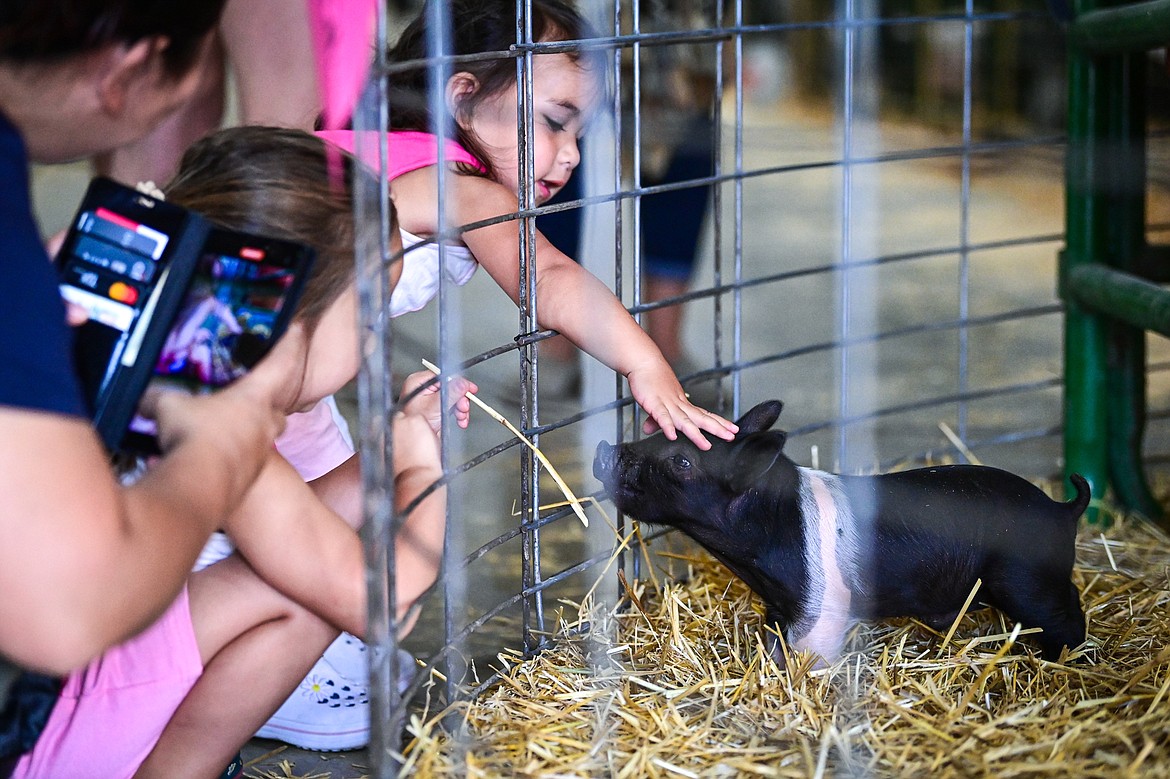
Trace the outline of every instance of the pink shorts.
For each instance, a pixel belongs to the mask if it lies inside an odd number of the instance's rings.
[[[42,778],[47,779],[113,779],[132,776],[156,743],[168,721],[202,673],[203,669],[192,625],[186,587],[167,610],[149,629],[102,655],[85,668],[70,675],[43,731],[33,750],[19,759],[12,779]]]

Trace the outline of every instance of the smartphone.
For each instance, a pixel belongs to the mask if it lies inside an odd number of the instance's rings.
[[[212,226],[198,215],[102,177],[91,182],[56,259],[62,297],[87,311],[89,320],[74,330],[73,360],[95,428],[109,450],[116,449],[147,382],[159,347],[158,329],[168,324],[183,296],[183,283],[192,271]]]
[[[232,382],[253,367],[286,329],[314,260],[313,249],[299,243],[211,228],[185,288],[185,294],[157,354],[149,382],[149,387],[193,393],[208,392]],[[118,446],[121,450],[141,454],[158,453],[155,422],[135,414]]]

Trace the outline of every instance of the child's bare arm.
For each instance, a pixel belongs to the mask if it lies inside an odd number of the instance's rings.
[[[341,517],[351,528],[359,529],[363,521],[363,509],[360,458],[356,454],[335,468],[308,483],[317,497]],[[403,410],[407,413],[416,413],[425,417],[437,435],[443,420],[439,400],[439,384],[435,382],[409,401]],[[456,377],[451,380],[449,397],[452,401],[451,412],[459,427],[466,428],[468,424],[471,404],[464,393],[479,391],[476,384],[462,377]],[[406,378],[401,398],[408,398],[418,388],[435,377],[428,371],[419,371]]]
[[[0,599],[0,653],[31,668],[60,674],[82,665],[107,647],[125,640],[153,622],[173,602],[208,535],[242,499],[284,423],[280,410],[288,401],[288,389],[298,385],[304,345],[298,328],[290,331],[248,377],[214,395],[195,397],[172,393],[152,394],[145,403],[158,421],[164,455],[147,475],[132,487],[120,488],[110,472],[109,460],[91,426],[81,418],[0,406],[0,437],[5,443],[5,456],[0,457],[0,492],[5,500],[0,520],[0,592],[21,594]]]
[[[225,527],[243,556],[267,583],[340,629],[364,637],[366,625],[366,600],[363,549],[354,528],[361,520],[361,476],[357,456],[308,485],[275,450],[241,508],[230,517]],[[439,486],[404,518],[406,508],[442,476],[437,434],[440,423],[437,385],[417,396],[393,420],[395,505],[402,524],[395,541],[397,617],[404,619],[417,599],[434,583],[441,561],[445,521],[445,489]],[[462,393],[476,388],[466,379],[455,379],[452,388],[456,420],[466,427],[469,403]],[[407,388],[417,388],[432,375],[421,371],[407,378]],[[411,628],[412,623],[401,627],[403,635]]]
[[[318,498],[291,465],[274,449],[244,502],[229,518],[223,528],[236,544],[239,552],[265,581],[286,596],[296,601],[339,629],[360,636],[365,634],[367,613],[363,550],[358,535],[340,516]]]
[[[730,441],[737,426],[719,416],[692,405],[658,347],[603,283],[536,233],[538,318],[542,327],[554,329],[567,336],[575,345],[628,378],[633,396],[650,416],[644,428],[647,433],[660,427],[669,439],[681,432],[703,449],[711,448],[702,431]],[[462,238],[481,265],[515,302],[519,297],[519,245],[515,223],[506,222],[466,232]],[[469,223],[517,208],[514,197],[498,184],[473,177],[454,176],[459,221]]]
[[[435,377],[428,371],[419,371],[408,376],[404,382],[401,397],[405,402],[393,421],[396,511],[402,523],[395,538],[396,593],[399,603],[399,619],[408,619],[399,629],[404,633],[412,628],[417,615],[410,612],[411,607],[434,583],[441,567],[446,515],[445,487],[438,487],[407,513],[410,504],[442,477],[439,449],[439,435],[443,418],[438,383],[432,383],[415,396],[414,392]],[[467,428],[471,405],[465,393],[479,390],[474,383],[457,375],[450,380],[449,397],[452,401],[451,411],[458,426]]]
[[[361,538],[343,519],[322,503],[291,466],[275,453],[246,501],[229,519],[224,529],[237,545],[238,550],[261,577],[280,592],[340,629],[364,638],[367,625],[366,586]],[[440,487],[425,498],[404,520],[395,540],[396,593],[398,618],[405,618],[416,600],[434,583],[441,560],[445,519],[445,490]],[[434,436],[423,417],[401,415],[395,422],[395,504],[400,516],[407,506],[442,476]],[[414,623],[402,626],[404,635]]]
[[[395,489],[395,510],[400,523],[394,538],[397,611],[399,620],[408,617],[414,604],[434,583],[441,567],[446,517],[446,489],[442,486],[437,487],[411,508],[412,503],[442,478],[442,472],[437,435],[423,415],[398,413],[393,420]],[[414,617],[399,627],[401,636],[413,627]]]
[[[363,523],[362,476],[359,456],[355,454],[334,469],[307,483],[316,496],[355,530],[359,529]]]

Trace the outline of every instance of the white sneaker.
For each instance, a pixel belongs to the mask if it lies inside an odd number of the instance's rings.
[[[369,739],[369,682],[367,649],[362,640],[343,632],[328,648],[299,686],[256,734],[260,738],[276,739],[303,749],[317,751],[345,751],[365,748]],[[412,655],[399,649],[399,689],[403,690],[413,678],[417,665]]]

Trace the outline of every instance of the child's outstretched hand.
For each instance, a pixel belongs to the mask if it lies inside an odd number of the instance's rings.
[[[440,405],[439,382],[434,382],[400,408],[403,413],[424,416],[434,433],[438,434],[441,428],[443,414]],[[465,393],[478,393],[478,386],[473,382],[461,376],[451,378],[449,387],[450,397],[454,399],[451,410],[459,427],[468,428],[471,403]],[[421,386],[435,377],[430,371],[419,371],[409,375],[404,381],[401,397],[408,398]]]
[[[692,404],[668,364],[664,360],[657,364],[652,364],[632,370],[627,375],[633,397],[649,415],[643,425],[643,433],[650,434],[661,429],[668,439],[674,440],[679,432],[685,435],[703,451],[710,449],[712,444],[702,435],[705,431],[725,440],[732,440],[738,429],[736,425],[720,416]]]

